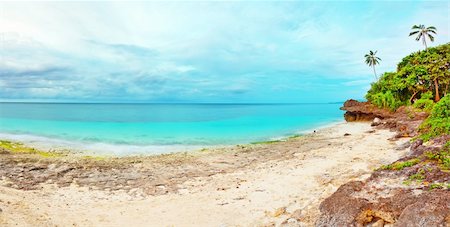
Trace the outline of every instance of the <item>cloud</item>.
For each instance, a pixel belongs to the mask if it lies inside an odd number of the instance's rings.
[[[439,34],[434,45],[447,42],[449,38],[448,28],[449,6],[446,2],[399,2],[346,1],[340,2],[124,2],[2,2],[1,32],[0,99],[34,98],[88,100],[186,101],[235,102],[296,101],[313,97],[320,101],[339,101],[355,95],[362,97],[364,90],[373,78],[371,69],[364,64],[363,55],[370,50],[377,50],[382,60],[378,72],[394,70],[396,63],[405,55],[420,48],[420,44],[407,37],[411,25],[417,23],[418,18],[438,27]]]

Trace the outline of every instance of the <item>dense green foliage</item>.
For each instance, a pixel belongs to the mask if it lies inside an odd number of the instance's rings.
[[[420,99],[416,100],[413,105],[415,108],[424,110],[428,112],[431,111],[434,105],[434,101],[432,99],[433,96],[431,92],[427,92],[422,94],[421,95]]]
[[[366,98],[375,105],[381,108],[386,108],[394,110],[403,105],[411,104],[420,97],[420,102],[414,106],[430,110],[432,105],[430,101],[429,93],[433,94],[436,103],[440,98],[450,92],[450,43],[449,43],[432,48],[429,48],[425,51],[416,52],[406,57],[398,64],[396,72],[388,72],[383,74],[379,80],[371,85],[371,89],[367,93]]]
[[[422,133],[421,138],[425,140],[429,140],[431,138],[441,135],[446,134],[450,134],[450,94],[447,95],[434,105],[431,114],[423,123],[420,127],[420,132]]]

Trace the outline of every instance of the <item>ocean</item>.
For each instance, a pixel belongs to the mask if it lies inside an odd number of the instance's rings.
[[[141,154],[156,154],[187,150],[213,146],[223,146],[256,142],[282,138],[301,133],[329,124],[342,121],[343,112],[338,109],[343,103],[323,104],[99,104],[57,103],[0,103],[0,139],[4,139],[18,141],[45,149],[73,149],[78,151],[120,155]]]

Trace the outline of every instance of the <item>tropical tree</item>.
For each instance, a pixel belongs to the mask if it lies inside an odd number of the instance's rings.
[[[426,37],[428,37],[432,43],[434,40],[434,36],[430,33],[437,34],[436,31],[437,30],[434,26],[426,27],[424,26],[426,25],[414,25],[412,28],[413,32],[410,33],[409,36],[417,35],[415,40],[418,41],[422,39],[422,42],[425,47],[425,50],[427,50]]]
[[[382,60],[380,58],[376,56],[377,51],[373,52],[374,51],[369,51],[369,53],[365,55],[366,61],[365,60],[366,64],[367,64],[373,68],[374,75],[376,80],[378,80],[376,72],[375,65],[379,64],[380,63],[378,62]]]

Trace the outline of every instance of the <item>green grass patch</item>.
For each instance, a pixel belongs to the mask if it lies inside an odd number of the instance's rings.
[[[416,173],[414,174],[409,177],[409,180],[417,181],[421,181],[425,179],[424,173],[425,175],[425,170],[421,169]]]
[[[288,139],[293,139],[301,137],[303,135],[297,134],[294,135],[290,136],[289,135]]]
[[[267,141],[262,141],[252,142],[251,144],[257,145],[258,144],[272,144],[280,142],[284,142],[281,140],[271,140]]]
[[[407,167],[410,167],[415,165],[419,163],[421,161],[418,159],[412,159],[407,161],[401,162],[396,162],[388,165],[384,165],[379,168],[382,170],[401,170]]]
[[[446,147],[445,146],[442,150],[436,153],[430,152],[426,152],[425,155],[428,159],[437,161],[442,168],[445,169],[449,170],[450,168],[450,148]]]
[[[19,154],[36,154],[43,157],[47,158],[51,158],[64,156],[65,155],[59,152],[49,151],[44,151],[40,150],[30,147],[27,146],[22,143],[9,141],[4,140],[0,140],[0,147],[1,147],[7,150],[12,153]]]
[[[432,183],[429,185],[429,189],[431,190],[436,189],[450,189],[450,183]]]

